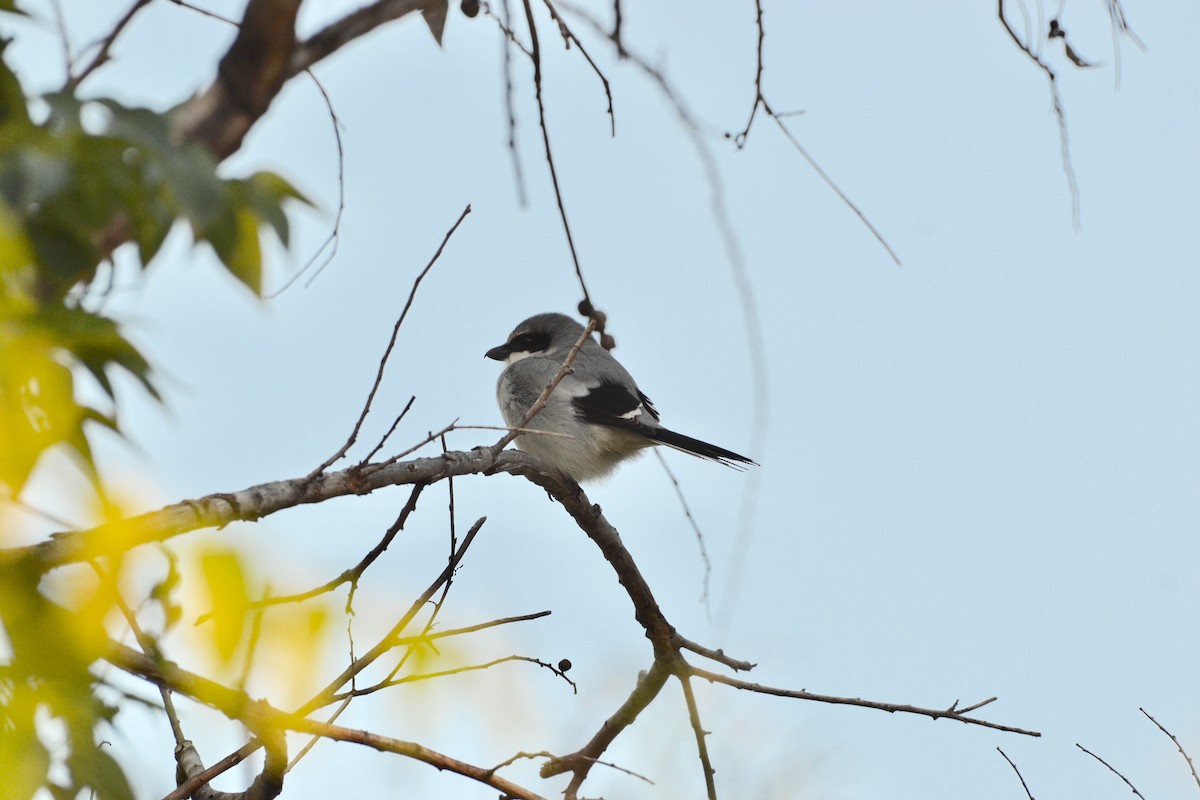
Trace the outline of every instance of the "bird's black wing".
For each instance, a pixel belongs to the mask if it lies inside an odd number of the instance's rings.
[[[589,389],[587,393],[572,400],[580,417],[587,422],[626,430],[693,455],[740,469],[742,464],[756,464],[751,459],[721,447],[663,428],[658,424],[659,414],[650,401],[640,390],[631,390],[617,381],[606,381]]]
[[[587,393],[572,399],[578,414],[583,420],[595,424],[619,428],[645,434],[647,429],[647,416],[652,424],[658,420],[658,414],[646,396],[636,389],[631,391],[626,385],[616,381],[607,380],[589,388]]]

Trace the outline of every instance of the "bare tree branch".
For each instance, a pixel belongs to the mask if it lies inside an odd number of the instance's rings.
[[[1174,734],[1169,731],[1143,708],[1138,709],[1163,733],[1169,737],[1185,760],[1188,766],[1192,776],[1199,789],[1200,787],[1200,777],[1190,756],[1184,749]]]
[[[1133,794],[1142,800],[1146,799],[1138,790],[1122,773],[1112,766],[1102,758],[1076,742],[1076,747],[1083,752],[1090,756],[1103,765],[1124,782],[1129,787]]]
[[[890,713],[905,713],[930,717],[932,719],[950,719],[967,724],[980,726],[1002,731],[1040,738],[1040,732],[1000,724],[976,718],[964,716],[965,711],[959,711],[953,706],[946,709],[925,708],[906,704],[887,703],[862,699],[818,694],[802,690],[787,690],[739,680],[698,668],[692,667],[691,672],[694,676],[740,689],[757,693],[833,704],[850,705],[886,711]],[[970,706],[971,709],[978,708],[981,704]]]
[[[635,721],[640,714],[657,696],[670,676],[670,670],[665,662],[656,661],[649,670],[639,676],[634,689],[629,696],[613,715],[608,718],[588,743],[574,753],[555,757],[542,766],[540,773],[544,778],[572,771],[572,778],[564,793],[568,798],[577,793],[592,766],[619,734]]]
[[[69,74],[61,91],[72,92],[93,72],[109,60],[112,45],[140,10],[148,4],[151,0],[136,0],[115,25],[111,32],[98,43],[96,53],[85,66],[73,74]]]
[[[1017,775],[1027,796],[1028,800],[1035,800],[1030,790],[1017,766],[1009,756],[999,747],[995,748],[1009,764]]]
[[[409,498],[395,521],[385,533],[382,539],[355,566],[345,570],[336,577],[321,585],[300,593],[270,596],[247,604],[246,611],[252,611],[282,604],[302,602],[332,591],[347,583],[351,584],[346,604],[346,613],[353,614],[353,600],[359,579],[365,571],[388,547],[394,538],[404,526],[408,518],[415,509],[417,500],[427,484],[419,483],[414,486]],[[197,618],[195,624],[200,625],[213,618],[214,612],[206,612]]]
[[[1006,0],[998,0],[997,16],[1008,35],[1020,50],[1046,75],[1059,132],[1062,167],[1068,183],[1072,206],[1072,219],[1077,230],[1080,226],[1080,201],[1079,192],[1071,156],[1070,143],[1065,113],[1058,87],[1057,76],[1053,68],[1045,62],[1039,53],[1035,52],[1027,41],[1022,40],[1008,21],[1006,15]]]
[[[530,55],[534,70],[533,76],[540,128],[542,133],[544,152],[563,228],[576,274],[583,296],[582,303],[589,309],[587,313],[591,317],[592,303],[582,271],[568,219],[552,152],[543,96],[542,72],[540,46],[534,14],[529,0],[522,0],[531,40]]]
[[[860,220],[898,266],[901,265],[901,260],[882,234],[870,221],[865,214],[834,181],[801,144],[766,98],[763,87],[765,27],[763,21],[763,7],[762,0],[755,0],[757,37],[757,52],[755,82],[755,98],[745,126],[738,134],[726,134],[740,150],[744,146],[759,108],[774,121],[787,140],[823,181]]]
[[[121,669],[208,705],[273,739],[282,740],[282,730],[291,730],[334,740],[362,744],[384,752],[396,753],[431,765],[439,769],[451,771],[506,792],[510,797],[528,800],[543,800],[540,796],[495,775],[493,771],[471,765],[418,744],[307,719],[297,714],[290,714],[261,701],[167,662],[158,662],[126,646],[110,641],[106,660]],[[252,794],[252,789],[246,793],[247,800],[270,800],[274,795]]]
[[[487,518],[480,518],[472,526],[444,569],[439,575],[410,606],[405,614],[379,642],[364,655],[356,659],[331,682],[296,711],[296,715],[305,716],[334,702],[338,692],[345,684],[353,681],[356,676],[395,646],[400,635],[437,591],[451,577]],[[184,800],[201,782],[197,777],[183,784],[163,800]],[[236,764],[260,746],[259,742],[251,742],[226,758],[221,763]],[[347,706],[350,698],[346,698],[331,719],[335,719]],[[202,774],[204,781],[210,780],[214,775],[211,769]],[[297,761],[313,746],[311,741],[297,757]]]
[[[570,685],[574,694],[578,694],[578,687],[564,672],[548,662],[528,656],[512,655],[477,664],[473,664],[427,673],[416,673],[397,678],[391,678],[361,689],[352,689],[334,696],[337,701],[349,698],[369,695],[387,688],[475,671],[486,670],[503,663],[516,662],[531,663],[551,671]]]
[[[568,48],[574,44],[602,83],[607,102],[607,113],[610,119],[610,135],[615,137],[615,117],[612,94],[610,84],[607,78],[588,52],[581,41],[571,30],[557,10],[551,0],[543,0],[552,18],[558,25],[565,44]]]
[[[689,720],[693,731],[697,747],[698,755],[705,780],[707,795],[709,800],[717,800],[717,795],[715,783],[715,771],[712,765],[706,742],[709,732],[703,729],[699,715],[699,711],[689,677],[687,674],[678,676],[687,707]]]
[[[177,139],[201,144],[221,160],[239,149],[245,136],[253,125],[263,115],[290,75],[288,66],[295,44],[295,20],[302,0],[249,0],[235,40],[219,64],[217,79],[209,88],[180,108],[175,114],[173,132]]]
[[[444,236],[442,241],[425,267],[416,277],[404,306],[395,324],[387,346],[380,360],[374,382],[368,394],[361,412],[348,438],[340,448],[309,475],[309,479],[314,478],[345,455],[357,440],[358,435],[370,409],[382,380],[384,371],[398,337],[400,329],[414,300],[420,284],[439,258],[455,232],[471,211],[471,205],[468,204]]]

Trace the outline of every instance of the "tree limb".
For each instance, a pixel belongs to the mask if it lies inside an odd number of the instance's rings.
[[[287,713],[265,702],[167,662],[157,662],[134,649],[111,641],[105,659],[118,668],[215,708],[230,717],[241,721],[259,735],[282,739],[282,731],[290,730],[336,740],[362,744],[384,752],[393,752],[468,777],[504,792],[510,797],[526,800],[543,800],[540,796],[496,775],[490,770],[466,763],[418,744],[308,719],[300,715]],[[247,791],[247,800],[255,796]]]
[[[250,0],[233,44],[219,63],[217,79],[209,88],[185,104],[175,113],[172,132],[176,139],[201,144],[220,160],[237,151],[249,130],[265,112],[291,74],[288,68],[295,45],[295,21],[302,0]]]

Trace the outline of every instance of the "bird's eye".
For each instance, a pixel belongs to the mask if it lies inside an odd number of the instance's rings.
[[[526,332],[513,337],[508,345],[511,352],[538,353],[544,351],[550,346],[550,338],[549,334],[536,332]]]

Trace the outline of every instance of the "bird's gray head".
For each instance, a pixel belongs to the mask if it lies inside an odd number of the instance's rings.
[[[582,325],[569,317],[558,313],[544,313],[530,317],[518,325],[508,337],[505,344],[490,349],[484,356],[510,364],[533,355],[546,356],[565,355],[580,337],[584,329]]]

